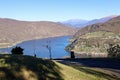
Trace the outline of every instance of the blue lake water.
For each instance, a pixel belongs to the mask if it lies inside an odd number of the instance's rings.
[[[47,48],[46,49],[46,45],[49,45],[51,48],[52,58],[62,58],[66,56],[69,56],[69,53],[65,51],[65,47],[69,44],[69,40],[70,36],[64,36],[60,37],[48,38],[43,39],[39,39],[35,40],[25,41],[14,46],[9,48],[4,48],[0,50],[3,52],[7,52],[11,53],[11,49],[16,46],[20,46],[20,47],[24,48],[24,55],[32,55],[32,57],[35,53],[37,56],[38,57],[45,58],[49,58],[49,52]]]

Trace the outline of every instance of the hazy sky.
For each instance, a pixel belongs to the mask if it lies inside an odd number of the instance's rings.
[[[120,13],[120,0],[0,0],[0,17],[3,18],[11,18],[20,20],[35,21],[43,21],[41,20],[50,21],[62,21],[72,19],[85,19],[89,20],[91,19],[100,18],[105,16],[114,15],[119,15]]]

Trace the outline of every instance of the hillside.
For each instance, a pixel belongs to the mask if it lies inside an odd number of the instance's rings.
[[[76,30],[73,28],[71,28],[69,27],[58,23],[45,21],[21,21],[10,19],[6,19],[0,18],[0,47],[5,47],[9,45],[11,45],[15,43],[27,40],[29,40],[41,38],[54,37],[59,36],[72,35]]]
[[[84,53],[86,55],[92,56],[90,55],[94,54],[94,56],[98,54],[98,53],[102,53],[99,55],[103,56],[107,56],[106,53],[107,53],[107,49],[109,46],[109,44],[120,44],[120,16],[119,16],[117,17],[116,17],[112,19],[107,22],[103,23],[95,24],[87,26],[86,27],[81,29],[72,37],[70,41],[71,41],[71,44],[67,46],[69,47],[65,48],[70,51],[72,50],[78,53]]]
[[[103,70],[87,67],[82,65],[78,65],[72,64],[67,63],[67,65],[62,64],[53,60],[54,61],[39,58],[31,57],[33,56],[11,55],[0,55],[0,80],[119,80],[120,78],[118,76],[114,75],[115,73],[111,71],[107,70]]]

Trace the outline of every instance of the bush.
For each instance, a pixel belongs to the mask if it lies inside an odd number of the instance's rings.
[[[120,57],[120,45],[117,44],[117,45],[110,44],[109,47],[109,49],[107,49],[108,53],[108,57]]]
[[[70,55],[71,53],[71,58],[73,58],[74,60],[75,56],[73,51],[71,51]]]
[[[11,50],[11,53],[14,54],[23,55],[23,51],[24,49],[20,47],[17,47],[17,46]]]

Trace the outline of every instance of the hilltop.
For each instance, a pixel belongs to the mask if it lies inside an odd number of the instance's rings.
[[[44,38],[53,37],[60,36],[73,35],[73,34],[76,30],[77,29],[71,28],[69,27],[58,23],[46,21],[22,21],[11,19],[4,18],[0,18],[0,47],[5,47],[9,45],[12,45],[19,42],[28,40],[37,39]]]
[[[98,53],[102,53],[100,55],[105,57],[106,55],[107,57],[107,49],[109,48],[109,44],[120,44],[120,16],[116,16],[118,17],[113,18],[110,20],[104,23],[99,23],[90,25],[85,27],[81,29],[70,39],[71,43],[72,44],[68,45],[66,49],[70,51],[71,51],[71,50],[76,52],[79,53],[84,53],[86,55],[92,56],[90,55],[93,54],[95,55],[93,56],[98,55],[100,54]]]

